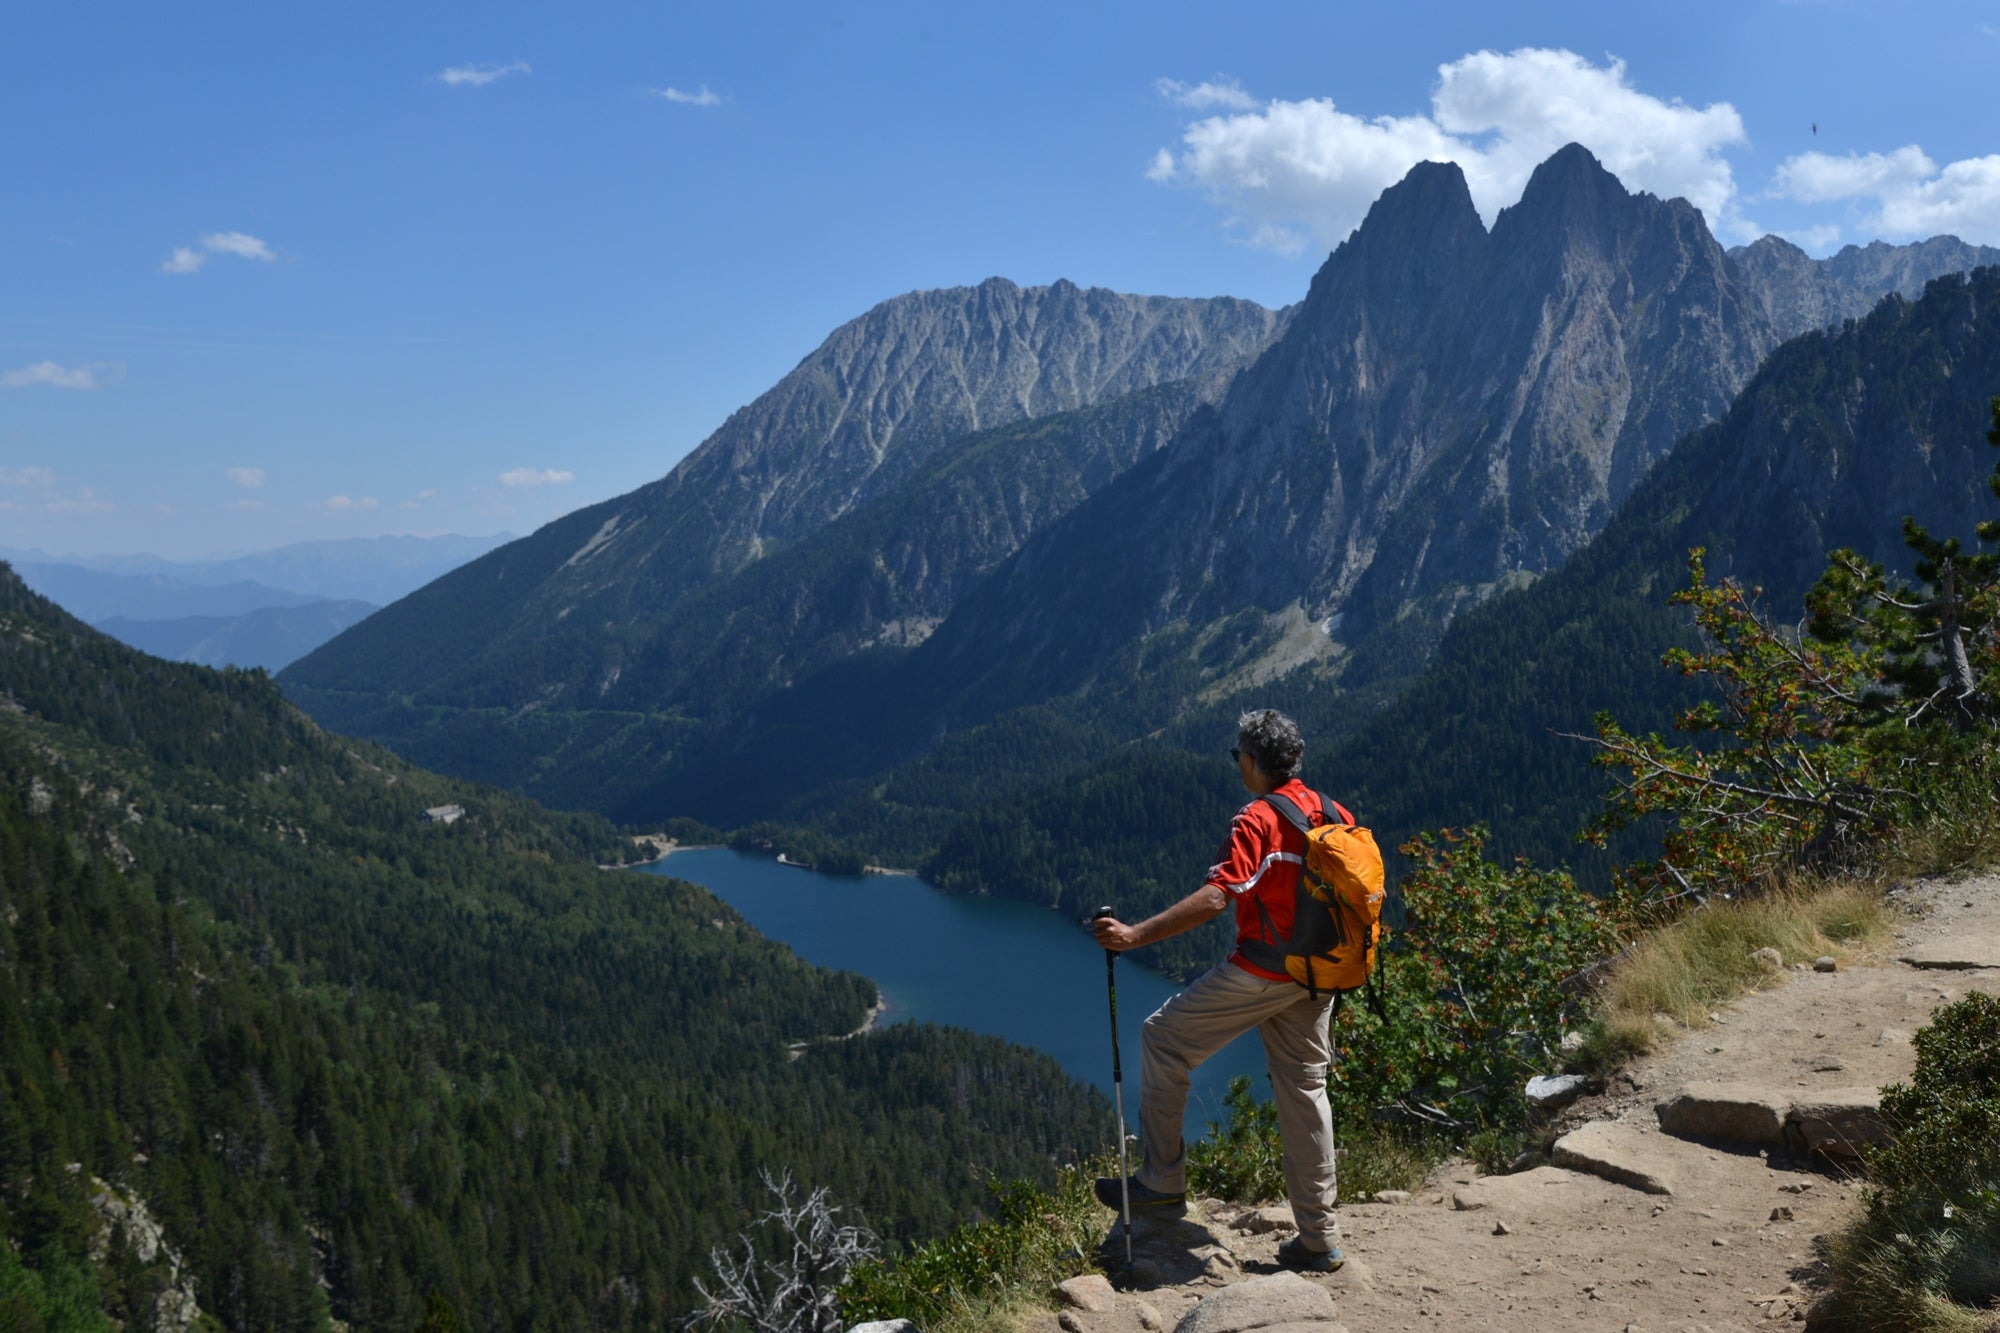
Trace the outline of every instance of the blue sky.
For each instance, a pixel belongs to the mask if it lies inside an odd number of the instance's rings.
[[[1288,303],[1377,192],[1424,155],[1460,159],[1489,218],[1546,150],[1579,137],[1634,187],[1694,197],[1729,245],[1775,230],[1812,248],[1950,232],[2000,245],[2000,145],[1990,88],[2000,57],[2000,0],[1934,4],[1753,0],[1724,4],[1262,4],[1198,5],[263,5],[15,7],[0,56],[0,479],[0,545],[189,556],[375,532],[518,531],[655,478],[847,319],[900,291],[1006,278]]]

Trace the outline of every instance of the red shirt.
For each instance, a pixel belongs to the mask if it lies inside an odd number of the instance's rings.
[[[1296,893],[1303,864],[1304,837],[1263,799],[1257,799],[1242,807],[1232,821],[1229,835],[1204,882],[1224,890],[1235,908],[1238,944],[1247,939],[1275,942],[1288,936],[1292,926]],[[1317,794],[1294,777],[1273,791],[1293,801],[1311,821],[1315,815],[1341,819],[1338,804],[1333,812],[1324,810]],[[1247,962],[1239,950],[1231,953],[1229,961],[1255,976],[1274,981],[1289,981],[1289,977]],[[1267,935],[1259,905],[1269,917],[1273,933]]]

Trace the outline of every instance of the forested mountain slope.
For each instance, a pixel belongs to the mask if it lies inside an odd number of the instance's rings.
[[[1589,763],[1590,747],[1561,733],[1589,734],[1595,712],[1610,708],[1631,731],[1665,730],[1691,687],[1659,664],[1666,648],[1691,641],[1690,617],[1665,599],[1685,582],[1689,548],[1706,546],[1711,577],[1729,576],[1764,589],[1765,603],[1781,623],[1801,618],[1800,597],[1825,567],[1827,551],[1844,545],[1906,573],[1900,522],[1911,513],[1938,535],[1966,536],[1990,505],[1989,399],[2000,392],[2000,267],[1935,280],[1918,302],[1889,298],[1863,320],[1797,338],[1776,351],[1722,420],[1688,436],[1638,488],[1604,532],[1544,579],[1470,609],[1454,620],[1422,678],[1348,737],[1308,753],[1307,778],[1352,805],[1388,846],[1422,829],[1488,823],[1496,854],[1589,863],[1572,838],[1593,817],[1606,781]],[[1081,774],[970,815],[947,837],[929,872],[943,884],[1074,906],[1067,870],[1092,867],[1089,892],[1147,910],[1187,891],[1201,871],[1200,850],[1183,835],[1190,818],[1218,818],[1235,798],[1213,760],[1134,749]],[[1341,737],[1350,700],[1323,687],[1273,697],[1296,712],[1309,738]],[[1209,955],[1198,940],[1160,960],[1184,971]],[[1116,858],[1105,858],[1106,824],[1090,813],[1117,807]],[[1144,794],[1129,806],[1105,806],[1123,792]],[[1210,716],[1216,746],[1226,734],[1220,712]]]
[[[439,778],[372,746],[326,734],[286,703],[262,673],[218,672],[148,658],[69,618],[0,566],[0,1117],[0,1231],[29,1268],[71,1288],[94,1283],[100,1308],[130,1328],[153,1327],[163,1294],[188,1293],[227,1327],[412,1329],[439,1299],[465,1328],[662,1328],[691,1301],[690,1279],[760,1201],[759,1169],[794,1169],[903,1238],[937,1232],[985,1197],[979,1173],[1042,1174],[1053,1156],[1100,1137],[1103,1101],[1044,1059],[987,1039],[910,1025],[788,1056],[788,1042],[852,1030],[875,998],[870,982],[807,967],[694,885],[595,869],[624,845],[595,817],[550,815],[517,796]],[[173,1251],[142,1260],[138,1237],[101,1220],[133,1200],[146,1206]],[[425,823],[422,811],[449,802],[466,810],[456,823]]]
[[[1685,584],[1688,549],[1707,547],[1709,573],[1762,587],[1771,614],[1783,624],[1802,619],[1801,596],[1824,570],[1828,551],[1846,546],[1907,575],[1901,520],[1911,514],[1938,534],[1967,538],[1988,504],[1987,403],[2000,389],[2000,267],[1935,280],[1917,303],[1891,297],[1862,321],[1795,339],[1774,355],[1723,420],[1687,439],[1634,496],[1608,530],[1559,572],[1456,622],[1423,680],[1342,747],[1333,762],[1392,832],[1482,820],[1495,826],[1497,847],[1556,862],[1573,853],[1572,837],[1594,813],[1604,780],[1585,765],[1588,748],[1555,732],[1589,733],[1592,714],[1609,707],[1632,729],[1664,729],[1685,687],[1658,663],[1661,651],[1690,634],[1687,612],[1665,606],[1666,595]]]

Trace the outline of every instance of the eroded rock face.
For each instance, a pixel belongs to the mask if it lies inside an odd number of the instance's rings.
[[[162,1267],[166,1281],[155,1302],[154,1327],[162,1333],[184,1333],[203,1318],[195,1294],[193,1277],[185,1274],[180,1255],[167,1243],[164,1233],[141,1197],[92,1176],[90,1202],[99,1219],[99,1229],[91,1244],[90,1253],[93,1263],[104,1263],[116,1239],[122,1242],[142,1265]]]
[[[1538,168],[1520,201],[1485,229],[1456,165],[1422,163],[1378,201],[1361,227],[1328,260],[1282,338],[1234,383],[1217,412],[1197,415],[1180,437],[1036,540],[931,641],[943,654],[982,652],[1010,639],[1054,660],[1052,686],[1077,682],[1116,645],[1184,617],[1197,625],[1250,605],[1273,611],[1299,601],[1313,620],[1340,614],[1342,635],[1364,636],[1419,602],[1441,623],[1463,599],[1483,597],[1503,576],[1547,570],[1604,525],[1616,504],[1682,434],[1721,414],[1778,336],[1691,204],[1629,194],[1584,148],[1569,146]],[[1065,589],[1057,571],[1084,569],[1094,578]]]

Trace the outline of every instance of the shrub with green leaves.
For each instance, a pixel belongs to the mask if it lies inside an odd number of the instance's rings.
[[[1102,1234],[1105,1216],[1091,1194],[1091,1181],[1104,1163],[1088,1163],[1062,1170],[1052,1191],[1022,1180],[994,1184],[997,1217],[964,1224],[936,1240],[910,1248],[894,1259],[857,1265],[840,1291],[842,1314],[849,1325],[870,1320],[904,1318],[933,1333],[987,1326],[986,1312],[1029,1291],[1041,1297],[1053,1283],[1089,1270],[1085,1255]]]
[[[1976,1311],[1989,1311],[2000,1298],[2000,1000],[1976,993],[1943,1009],[1915,1036],[1916,1066],[1910,1082],[1884,1089],[1881,1112],[1895,1134],[1893,1143],[1870,1157],[1871,1186],[1864,1215],[1834,1242],[1831,1255],[1844,1307],[1861,1327],[1903,1330],[1981,1327]]]
[[[1274,1103],[1255,1098],[1249,1076],[1233,1077],[1225,1101],[1229,1114],[1227,1125],[1210,1121],[1208,1135],[1188,1148],[1188,1185],[1196,1194],[1243,1203],[1259,1203],[1284,1197],[1282,1146]],[[1338,1176],[1341,1199],[1365,1199],[1380,1189],[1414,1189],[1448,1145],[1438,1136],[1419,1136],[1365,1117],[1336,1119],[1336,1139],[1342,1154]]]
[[[1208,1134],[1186,1150],[1188,1187],[1199,1195],[1239,1202],[1259,1202],[1284,1195],[1282,1155],[1275,1104],[1254,1097],[1249,1076],[1233,1076],[1223,1103],[1229,1114],[1227,1124],[1210,1121]]]
[[[1485,829],[1474,829],[1421,836],[1401,848],[1413,865],[1401,888],[1408,915],[1378,964],[1388,1020],[1377,1019],[1363,1003],[1347,1003],[1337,1035],[1337,1057],[1330,1085],[1339,1115],[1353,1120],[1389,1106],[1408,1119],[1456,1133],[1520,1122],[1526,1114],[1521,1091],[1528,1078],[1560,1067],[1560,1040],[1577,1003],[1560,984],[1613,951],[1617,938],[1614,920],[1564,872],[1538,869],[1523,861],[1505,868],[1484,858]]]

